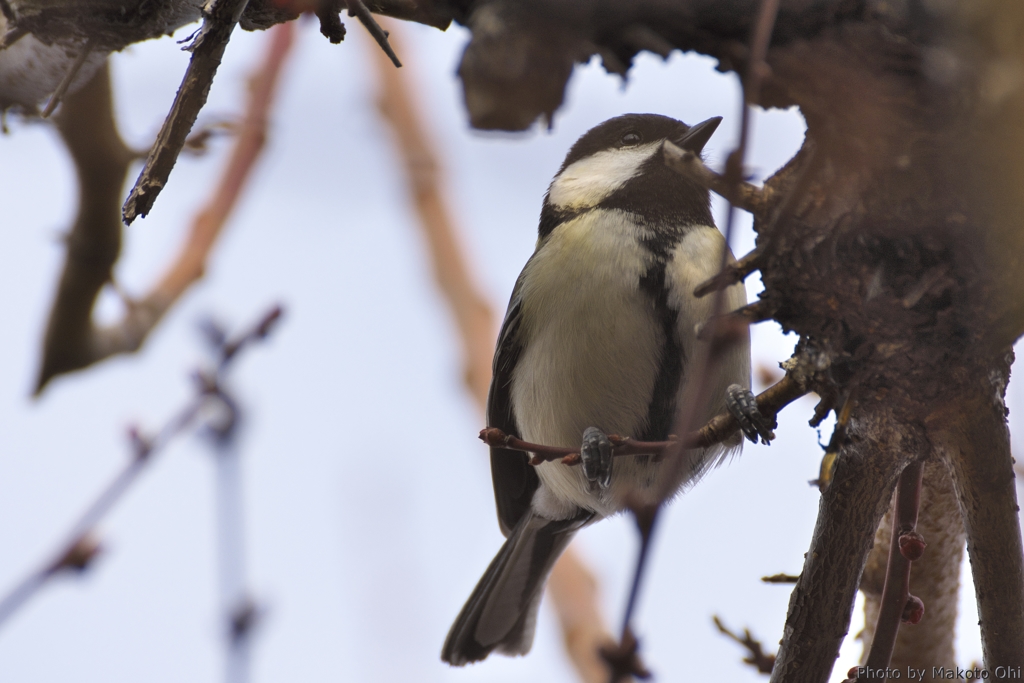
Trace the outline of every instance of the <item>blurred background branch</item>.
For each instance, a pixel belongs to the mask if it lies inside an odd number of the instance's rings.
[[[264,61],[250,77],[249,98],[228,162],[206,205],[196,215],[181,250],[152,290],[139,299],[124,297],[124,317],[115,325],[99,327],[94,320],[94,309],[101,289],[113,282],[112,271],[121,246],[120,195],[133,154],[121,140],[114,121],[108,68],[103,67],[83,90],[68,97],[58,117],[58,126],[75,162],[79,186],[79,211],[68,240],[65,265],[45,333],[41,366],[35,388],[37,396],[56,375],[79,370],[116,354],[137,352],[167,311],[190,286],[202,277],[207,260],[242,193],[265,144],[269,118],[279,77],[293,41],[293,24],[281,24],[268,33],[268,48]]]
[[[232,403],[222,388],[223,379],[240,351],[266,338],[282,314],[280,306],[274,306],[246,331],[236,337],[223,339],[218,346],[219,355],[213,367],[194,372],[195,390],[185,405],[151,436],[146,436],[137,428],[130,428],[128,435],[132,452],[129,460],[72,525],[66,540],[48,561],[17,583],[0,601],[0,627],[54,577],[69,570],[81,572],[88,568],[101,549],[98,539],[98,526],[133,487],[141,474],[167,446],[204,417],[204,412],[212,407],[231,408]]]

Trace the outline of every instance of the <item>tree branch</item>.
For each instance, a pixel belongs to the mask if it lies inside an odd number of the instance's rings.
[[[893,504],[892,527],[887,566],[874,634],[869,652],[865,660],[865,668],[876,671],[887,670],[890,664],[901,622],[918,623],[925,613],[921,610],[914,610],[912,615],[907,616],[908,608],[923,603],[910,593],[911,561],[921,558],[925,544],[916,530],[924,465],[919,459],[910,463],[900,475]]]
[[[213,368],[195,373],[196,391],[184,407],[179,410],[151,437],[144,437],[134,426],[128,434],[132,457],[73,524],[65,542],[52,554],[52,559],[43,563],[0,599],[0,627],[54,576],[66,570],[83,571],[101,550],[94,530],[131,488],[145,469],[168,444],[199,420],[204,410],[211,404],[224,403],[225,395],[220,387],[223,377],[240,351],[258,341],[265,339],[282,314],[281,306],[274,306],[266,313],[246,332],[231,340],[224,340],[219,346],[220,353]]]
[[[160,281],[142,299],[127,301],[125,317],[112,327],[98,328],[91,316],[99,290],[111,280],[111,269],[118,256],[122,230],[118,212],[121,188],[130,162],[135,157],[118,136],[113,119],[109,78],[105,69],[83,90],[69,98],[57,122],[75,160],[80,184],[80,206],[75,226],[68,240],[68,256],[46,332],[42,363],[35,392],[39,394],[53,377],[89,366],[115,354],[136,352],[169,309],[193,282],[201,278],[210,252],[240,196],[265,143],[269,111],[273,101],[276,84],[293,39],[290,24],[274,29],[265,61],[252,76],[249,101],[230,158],[219,183],[204,209],[197,214],[182,250]]]
[[[249,99],[227,164],[215,189],[207,203],[196,215],[185,243],[175,260],[154,288],[140,300],[129,302],[127,316],[118,325],[97,331],[97,352],[106,355],[137,350],[166,312],[192,284],[202,278],[211,251],[238,202],[266,144],[270,110],[274,102],[278,80],[294,40],[294,26],[288,23],[274,28],[268,36],[269,45],[263,64],[257,67],[249,80]]]
[[[81,91],[69,96],[56,122],[61,135],[75,163],[79,187],[79,204],[74,226],[66,239],[67,249],[64,266],[45,332],[41,365],[34,391],[38,395],[53,376],[87,366],[96,360],[92,342],[93,330],[92,311],[101,288],[111,280],[111,272],[121,248],[120,193],[130,164],[134,156],[119,136],[114,119],[109,74],[109,69],[105,64]]]
[[[683,149],[667,140],[662,147],[666,166],[721,196],[735,206],[759,217],[763,215],[767,208],[767,200],[762,189],[744,181],[735,183],[707,167],[698,155]]]
[[[687,449],[706,448],[725,441],[739,430],[739,423],[731,413],[723,412],[713,418],[698,430],[693,431],[684,439],[672,438],[666,441],[652,442],[638,441],[629,437],[613,434],[607,436],[611,443],[613,456],[655,455],[660,457]],[[564,465],[575,466],[581,463],[579,449],[551,446],[527,442],[496,428],[484,428],[478,437],[490,446],[515,451],[532,453],[530,464],[535,466],[550,461],[561,461]],[[758,408],[767,421],[774,422],[778,413],[786,406],[808,392],[788,375],[756,397]]]
[[[908,666],[920,669],[926,661],[929,665],[924,680],[932,680],[932,667],[955,668],[954,642],[960,571],[965,535],[956,496],[946,464],[931,454],[925,464],[917,531],[927,542],[927,550],[921,558],[914,561],[910,577],[909,592],[921,599],[926,608],[923,619],[911,628],[900,628],[889,664],[892,668],[906,671]],[[865,626],[860,636],[865,654],[871,650],[886,573],[893,526],[893,509],[889,510],[878,527],[873,548],[863,575],[860,588],[865,597]]]
[[[205,11],[203,27],[191,45],[192,57],[169,113],[140,174],[123,207],[123,220],[129,225],[139,216],[146,216],[167,181],[185,141],[206,101],[211,86],[231,35],[249,0],[214,0]]]
[[[820,683],[827,680],[848,630],[857,588],[868,555],[875,530],[887,507],[898,475],[915,454],[922,452],[923,440],[920,435],[909,431],[880,405],[873,402],[851,422],[850,431],[854,437],[842,449],[831,485],[822,495],[817,522],[801,574],[791,596],[783,639],[771,678],[773,683]]]
[[[1024,557],[1009,437],[1001,404],[993,404],[990,396],[981,392],[972,396],[964,396],[955,404],[943,405],[928,421],[929,434],[950,470],[962,513],[978,604],[984,658],[987,666],[1024,667],[1024,573],[1021,562]]]
[[[752,636],[749,629],[745,629],[742,637],[738,635],[725,626],[718,616],[713,616],[713,621],[718,631],[747,650],[748,655],[742,661],[751,665],[760,673],[767,674],[771,673],[775,663],[775,656],[764,652],[762,644]]]
[[[429,252],[435,280],[446,300],[457,325],[462,343],[465,383],[482,410],[485,405],[491,378],[491,367],[496,335],[496,315],[480,287],[458,237],[458,231],[443,185],[437,154],[422,121],[405,73],[397,71],[381,51],[374,50],[372,57],[379,84],[378,107],[396,140],[395,148],[403,162],[409,191]],[[399,37],[392,28],[392,41]]]

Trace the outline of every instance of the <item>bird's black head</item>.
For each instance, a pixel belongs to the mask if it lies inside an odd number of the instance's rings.
[[[662,143],[667,140],[699,154],[722,119],[717,117],[692,126],[666,116],[650,114],[627,114],[606,121],[587,132],[573,145],[549,189],[542,214],[540,231],[542,238],[562,221],[574,215],[597,208],[619,209],[633,213],[647,223],[677,225],[712,224],[709,195],[706,189],[672,171],[664,164],[661,153]]]

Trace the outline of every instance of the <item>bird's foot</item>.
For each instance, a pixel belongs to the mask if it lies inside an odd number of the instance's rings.
[[[726,389],[726,407],[739,423],[742,432],[752,443],[757,443],[759,438],[765,444],[769,444],[771,440],[775,438],[771,423],[758,409],[756,399],[750,390],[744,388],[734,383]]]
[[[596,427],[589,427],[584,431],[581,452],[582,467],[590,489],[606,489],[610,483],[613,462],[612,445],[606,434]]]

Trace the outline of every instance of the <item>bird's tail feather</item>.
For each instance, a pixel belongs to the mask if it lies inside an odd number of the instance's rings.
[[[532,644],[537,613],[544,584],[555,562],[577,531],[592,517],[592,512],[566,520],[553,521],[537,516],[531,510],[519,521],[475,588],[450,630],[442,650],[442,660],[456,666],[482,660],[494,650],[510,655],[526,655]]]

